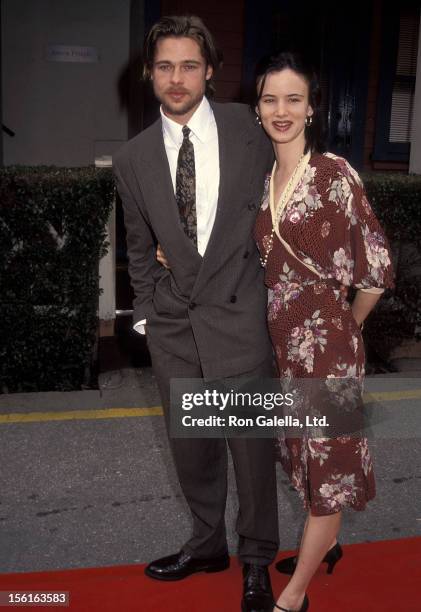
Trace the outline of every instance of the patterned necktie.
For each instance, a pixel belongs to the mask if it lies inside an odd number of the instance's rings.
[[[197,227],[196,204],[196,191],[195,168],[194,148],[192,143],[189,138],[191,130],[186,126],[182,127],[183,137],[183,141],[179,151],[177,164],[176,177],[176,200],[178,205],[181,224],[186,234],[197,247]]]

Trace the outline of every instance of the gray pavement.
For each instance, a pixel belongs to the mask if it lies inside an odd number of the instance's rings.
[[[160,403],[151,369],[123,369],[100,376],[100,391],[2,395],[0,401],[0,573],[139,563],[176,551],[189,535],[189,513],[179,487],[169,452],[162,416],[155,416],[51,421],[48,416],[54,413],[93,409],[156,406]],[[346,512],[340,542],[349,543],[421,535],[421,392],[421,369],[414,368],[410,372],[367,378],[366,389],[370,392],[416,392],[412,399],[388,399],[368,406],[374,424],[370,441],[375,463],[378,494],[365,513]],[[279,467],[280,549],[294,548],[299,538],[304,516],[298,497]],[[235,522],[237,503],[233,472],[230,464],[229,491],[226,518],[231,554],[236,552]],[[24,414],[41,412],[46,420],[18,423],[5,423],[4,416],[14,413]]]

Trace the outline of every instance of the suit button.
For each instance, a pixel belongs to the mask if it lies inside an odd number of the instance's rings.
[[[194,302],[190,302],[188,306],[189,309],[192,310],[196,307],[196,303]]]
[[[232,303],[236,303],[237,299],[237,297],[238,296],[235,295],[231,296],[230,301]]]
[[[248,258],[250,253],[248,252],[250,251],[246,251],[243,256],[244,259],[247,259]]]
[[[248,205],[248,209],[251,211],[256,210],[256,205],[257,204],[251,203]]]

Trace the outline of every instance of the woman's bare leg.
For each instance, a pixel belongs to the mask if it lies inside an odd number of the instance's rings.
[[[340,528],[341,518],[341,511],[331,515],[319,516],[312,515],[310,511],[305,524],[300,548],[296,568],[288,584],[283,591],[277,602],[278,605],[291,610],[299,610],[302,604],[306,590],[310,581],[328,550],[336,543],[336,538]]]
[[[308,522],[309,518],[308,515],[304,524],[303,531],[301,538],[300,547],[301,548]],[[329,550],[334,547],[337,543],[337,539],[336,535],[335,535],[328,549]]]

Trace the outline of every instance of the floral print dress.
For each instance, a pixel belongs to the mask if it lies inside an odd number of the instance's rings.
[[[279,232],[298,258],[292,256],[275,234],[265,270],[265,282],[269,291],[267,319],[280,376],[288,378],[313,378],[324,379],[346,377],[363,380],[365,357],[361,332],[353,317],[349,304],[340,292],[340,284],[358,289],[384,288],[393,286],[392,264],[387,242],[368,201],[360,178],[346,160],[330,153],[320,154],[315,153],[311,157],[280,218]],[[285,438],[281,434],[277,440],[278,456],[307,509],[316,515],[332,514],[347,505],[359,511],[376,495],[372,461],[366,438],[346,435],[329,438]],[[272,223],[269,201],[269,176],[255,227],[255,237],[263,259],[270,242]],[[315,269],[317,274],[304,265],[303,261]]]

